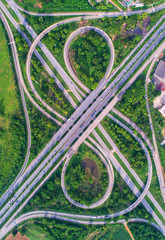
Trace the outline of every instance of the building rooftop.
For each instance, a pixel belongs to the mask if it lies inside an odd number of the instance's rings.
[[[128,5],[134,0],[123,0],[124,3]]]
[[[165,85],[165,62],[161,60],[160,61],[157,66],[154,74],[154,81],[158,82],[160,85],[160,83],[164,83]]]
[[[165,105],[163,105],[159,110],[160,112],[163,116],[165,119]]]

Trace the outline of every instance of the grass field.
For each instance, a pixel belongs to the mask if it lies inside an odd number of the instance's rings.
[[[114,225],[111,229],[111,230],[106,233],[101,237],[99,238],[97,237],[92,240],[131,240],[131,238],[128,233],[125,229],[125,227],[124,226]]]
[[[0,21],[0,194],[2,193],[2,189],[5,190],[8,185],[12,182],[22,165],[23,161],[24,152],[25,146],[25,129],[23,123],[23,117],[21,113],[21,107],[18,100],[16,89],[15,81],[15,77],[12,71],[9,49],[8,48],[8,41],[6,38],[5,33],[3,29],[2,23]]]

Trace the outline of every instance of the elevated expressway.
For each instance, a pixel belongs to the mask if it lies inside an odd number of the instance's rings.
[[[114,97],[115,101],[114,100],[109,104],[107,106],[102,112],[94,121],[90,126],[81,136],[73,146],[72,149],[77,149],[78,146],[83,142],[86,137],[86,135],[90,135],[88,134],[93,131],[95,127],[98,123],[110,110],[113,106],[112,102],[114,101],[115,103],[120,100],[119,99],[118,97]],[[32,184],[28,187],[27,187],[25,191],[21,197],[17,199],[17,202],[15,202],[6,214],[1,218],[1,222],[4,221],[5,218],[10,215],[10,214],[13,210],[13,208],[14,208],[18,205],[20,201],[22,201],[25,196],[29,191],[30,188],[33,188],[34,184],[39,181],[40,179],[40,175],[42,178],[43,174],[42,176],[44,170],[43,170],[35,180],[35,183],[33,181]],[[127,84],[126,84],[124,88],[126,89],[129,85],[130,87],[130,82]],[[141,66],[141,72],[145,67],[147,66],[143,66],[142,68]],[[136,77],[132,79],[132,84],[134,80],[135,82]],[[26,186],[28,185],[28,182],[25,182]],[[148,190],[149,189],[145,189],[146,193]],[[151,57],[151,59],[152,59],[154,54]],[[149,62],[152,60],[149,60],[147,61]],[[33,174],[29,177],[31,178],[31,177]],[[142,196],[141,194],[140,196]],[[147,65],[147,62],[146,63]]]
[[[98,117],[94,120],[93,125],[88,128],[89,129],[90,127],[90,132],[93,131],[93,130],[98,123],[109,111],[113,105],[112,103],[114,103],[114,104],[118,101],[119,101],[123,92],[121,92],[106,106],[106,102],[114,95],[111,95],[107,94],[106,96],[105,90],[103,94],[99,98],[98,105],[100,105],[97,111],[99,112],[100,108],[101,110],[104,105],[106,107]],[[73,146],[76,146],[75,150],[81,142],[83,142],[86,137],[87,134],[88,136],[87,129],[83,134]],[[89,120],[89,122],[93,119],[90,115],[94,110],[94,108],[89,108],[90,110],[86,115],[84,118],[88,116]],[[126,80],[124,78],[124,81],[122,83],[118,84],[117,88],[114,87],[114,93],[113,90],[111,92],[114,94],[122,85]],[[56,151],[60,151],[59,150],[63,152],[64,150],[65,149],[60,150],[60,149],[62,145],[58,144],[61,146],[57,146],[57,150],[50,156],[52,157]],[[77,137],[78,136],[74,137],[72,136],[73,139],[72,140],[66,147],[68,147]],[[79,120],[77,127],[82,125],[82,121]],[[130,85],[129,83],[124,89],[124,92]],[[45,148],[40,156],[40,158],[43,153],[44,155],[46,151],[45,150],[44,152]],[[153,56],[152,54],[151,60],[150,58],[148,62],[148,63],[152,60]],[[52,140],[50,145],[49,143],[49,148],[51,147],[52,141],[54,145],[54,143]],[[160,41],[161,37],[157,40],[156,44],[157,43]],[[87,125],[88,127],[88,122],[87,122],[84,127],[83,130]],[[99,104],[100,100],[100,98],[102,98],[101,104]],[[110,89],[109,87],[109,92],[112,88],[112,84]],[[33,182],[32,185],[32,189],[34,185],[34,183]],[[19,199],[15,202],[19,203]],[[78,133],[78,134],[81,133],[80,129]],[[68,138],[70,138],[72,133],[71,133]],[[135,79],[130,82],[133,83],[133,82]],[[15,204],[16,207],[19,204]],[[67,125],[65,126],[69,125],[67,121]],[[55,138],[57,139],[57,134]],[[144,60],[144,58],[147,54],[143,57]],[[137,63],[136,68],[138,65]],[[126,77],[129,77],[129,73],[128,76]],[[72,122],[74,119],[73,117]],[[75,131],[74,129],[73,134]],[[165,36],[163,35],[162,35],[163,37]],[[89,98],[88,96],[87,100]],[[97,98],[96,102],[98,100]],[[75,147],[71,148],[74,149],[74,148]],[[58,159],[57,157],[56,161]],[[42,176],[45,174],[41,173],[43,174]],[[79,108],[78,110],[80,111]],[[112,104],[112,106],[110,105]],[[99,117],[100,115],[100,119]],[[81,137],[81,141],[80,139]],[[40,39],[39,40],[40,42]],[[72,123],[73,125],[73,122]],[[73,152],[74,154],[74,151]],[[36,182],[35,183],[36,185]]]

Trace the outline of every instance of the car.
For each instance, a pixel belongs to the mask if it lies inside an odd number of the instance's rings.
[[[65,122],[69,122],[71,119],[70,118]]]
[[[59,154],[60,156],[63,152],[63,150],[60,150]]]
[[[76,132],[73,134],[76,135]]]
[[[92,117],[96,114],[96,110],[91,114],[91,118]]]
[[[14,201],[15,197],[14,195],[10,201],[9,200],[9,204],[10,204]]]

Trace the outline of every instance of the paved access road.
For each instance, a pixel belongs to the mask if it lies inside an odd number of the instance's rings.
[[[161,191],[164,202],[165,202],[165,180],[163,174],[161,163],[159,155],[159,151],[158,150],[156,138],[153,124],[150,110],[149,106],[147,90],[147,86],[149,82],[149,78],[152,70],[158,58],[163,51],[164,51],[165,47],[164,45],[163,49],[161,49],[156,53],[155,57],[152,62],[146,76],[146,82],[145,86],[146,94],[146,105],[148,113],[150,124],[151,129],[152,133],[153,141],[155,150],[153,158],[154,160],[157,173],[158,178]]]
[[[19,217],[11,223],[8,229],[4,229],[4,232],[2,236],[3,237],[10,231],[19,224],[23,222],[31,219],[44,217],[48,218],[52,218],[64,221],[66,221],[74,223],[89,225],[104,225],[108,223],[105,221],[92,221],[72,219],[73,216],[69,214],[68,215],[69,218],[65,217],[65,213],[61,213],[49,211],[36,211],[34,212],[30,212]],[[149,224],[148,220],[144,219],[140,219],[132,218],[133,219],[129,219],[128,222],[139,222]],[[112,221],[109,223],[107,224],[125,224],[127,221],[125,219],[121,219],[116,222]],[[161,231],[160,227],[156,224],[155,223],[151,223],[152,225],[160,231]]]
[[[62,12],[56,13],[58,12],[52,13],[39,13],[28,11],[24,9],[18,5],[12,0],[7,0],[7,2],[12,4],[13,6],[26,13],[31,15],[38,16],[75,16],[79,15],[83,16],[92,15],[98,15],[102,17],[113,17],[124,16],[128,16],[138,14],[140,14],[144,12],[151,13],[155,13],[153,12],[159,11],[165,8],[165,3],[159,5],[151,8],[147,9],[132,11],[114,12],[100,12],[96,11],[90,12]]]
[[[90,93],[90,91],[78,78],[74,72],[71,65],[69,58],[69,48],[71,43],[78,35],[83,34],[91,30],[93,30],[98,33],[107,41],[110,51],[110,61],[106,71],[104,77],[100,83],[100,84],[104,83],[110,74],[113,67],[115,56],[115,52],[113,44],[109,36],[102,30],[96,27],[92,26],[84,26],[86,27],[81,27],[71,33],[65,44],[64,51],[64,58],[65,64],[70,74],[77,84],[88,93]]]
[[[94,147],[89,143],[86,141],[83,142],[89,147],[99,156],[101,160],[104,164],[107,170],[108,174],[109,181],[107,189],[103,197],[96,202],[92,204],[89,206],[77,202],[72,199],[67,192],[66,188],[65,187],[65,175],[67,167],[68,164],[72,156],[70,155],[65,162],[65,163],[62,170],[61,179],[61,186],[64,193],[67,199],[73,204],[78,207],[80,207],[86,209],[90,209],[95,208],[103,204],[109,197],[113,188],[114,182],[114,175],[112,166],[110,161],[107,159],[108,161],[107,162],[101,153]],[[89,139],[91,139],[90,136]]]

